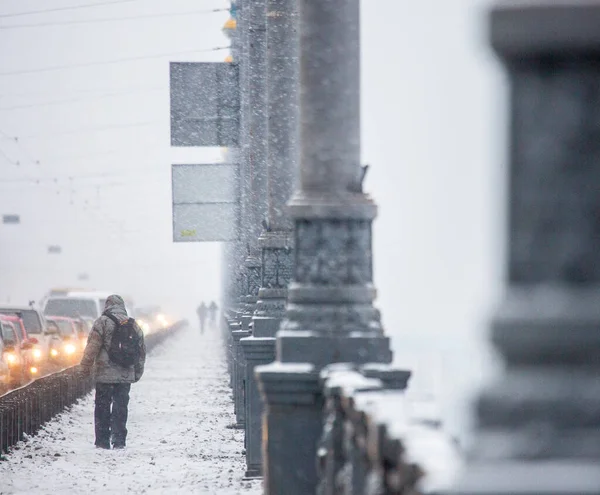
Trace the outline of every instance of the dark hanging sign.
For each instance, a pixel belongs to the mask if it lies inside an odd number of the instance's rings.
[[[10,214],[8,215],[3,215],[3,223],[6,224],[20,224],[20,216],[18,215]]]
[[[190,63],[172,62],[170,67],[171,131],[171,146],[194,146],[233,147],[238,145],[240,116],[240,105],[237,63]]]

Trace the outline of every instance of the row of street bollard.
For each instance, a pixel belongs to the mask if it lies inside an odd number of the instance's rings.
[[[90,392],[93,386],[93,381],[91,377],[81,373],[77,365],[38,379],[25,386],[11,391],[0,397],[0,454],[8,453],[10,447],[23,440],[26,435],[33,435],[48,421],[74,404],[77,400]],[[146,336],[145,341],[147,352],[153,349],[186,325],[186,321],[180,321],[169,327]]]

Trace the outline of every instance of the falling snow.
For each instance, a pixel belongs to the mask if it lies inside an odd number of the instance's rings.
[[[243,431],[230,428],[234,422],[233,407],[224,357],[218,335],[209,333],[201,336],[196,328],[185,329],[148,356],[146,373],[139,383],[132,386],[128,426],[128,447],[122,451],[95,450],[93,427],[93,396],[87,396],[72,408],[52,421],[37,435],[19,444],[0,466],[0,494],[28,494],[35,495],[65,493],[73,494],[108,493],[155,494],[162,493],[194,493],[228,495],[262,493],[261,481],[243,481],[245,458],[243,454]]]

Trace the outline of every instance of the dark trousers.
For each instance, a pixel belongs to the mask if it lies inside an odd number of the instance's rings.
[[[126,441],[127,432],[126,425],[128,414],[129,395],[131,384],[127,383],[118,383],[114,384],[102,383],[96,383],[95,410],[95,445],[102,447],[109,447],[112,435],[112,443],[117,446],[124,446]]]

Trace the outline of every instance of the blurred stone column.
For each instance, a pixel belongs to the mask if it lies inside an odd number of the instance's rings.
[[[234,372],[238,378],[234,390],[234,399],[237,425],[241,427],[245,425],[245,359],[240,342],[240,338],[247,337],[256,303],[261,280],[261,261],[258,240],[261,230],[261,222],[266,216],[268,198],[266,189],[267,173],[266,70],[266,0],[244,0],[241,11],[243,52],[242,71],[243,90],[242,107],[243,149],[242,186],[242,199],[244,210],[242,221],[244,258],[239,270],[239,276],[242,292],[239,316],[241,330],[233,332],[234,355],[238,357]]]
[[[600,2],[498,2],[491,15],[492,45],[506,66],[511,87],[508,273],[507,293],[492,324],[492,340],[506,362],[506,372],[501,380],[481,395],[477,407],[479,433],[466,473],[453,492],[461,494],[600,494],[600,257],[600,63]]]
[[[291,196],[298,163],[299,66],[296,0],[267,0],[267,48],[268,112],[268,215],[263,225],[264,229],[259,239],[262,254],[262,276],[257,307],[253,317],[253,336],[241,341],[247,359],[246,376],[246,427],[247,477],[258,476],[262,473],[261,441],[262,437],[262,401],[257,387],[254,371],[255,366],[271,363],[275,358],[275,336],[285,312],[285,302],[292,269],[293,224],[285,206]]]
[[[221,300],[221,306],[227,318],[231,317],[239,305],[240,291],[240,285],[238,269],[242,243],[238,240],[222,244],[223,290]],[[230,17],[225,23],[222,29],[223,33],[230,39],[231,54],[226,58],[226,62],[238,64],[241,70],[242,47],[240,15],[243,0],[231,0]],[[240,128],[240,136],[237,148],[227,148],[226,159],[227,163],[237,163],[241,173],[242,167],[242,158],[243,130]],[[243,89],[242,76],[240,69],[239,88],[241,100],[243,100],[242,89]],[[226,338],[230,337],[228,328],[223,328]],[[240,197],[240,208],[245,207]],[[241,226],[238,235],[242,237]],[[226,326],[223,318],[221,325]],[[243,210],[239,213],[243,219]]]
[[[242,320],[243,327],[247,329],[255,309],[261,281],[261,257],[258,239],[260,235],[262,223],[267,216],[268,197],[267,192],[267,85],[266,62],[266,0],[253,0],[245,5],[244,10],[247,27],[248,106],[245,110],[248,115],[249,133],[246,178],[248,184],[250,211],[246,234],[247,256],[244,264],[247,277],[247,290]]]
[[[359,0],[299,0],[300,52],[301,81],[300,92],[301,163],[298,189],[290,202],[290,210],[295,226],[293,281],[289,287],[286,317],[277,336],[277,362],[257,368],[256,372],[266,406],[264,421],[264,493],[294,495],[314,493],[317,485],[316,448],[321,433],[323,398],[319,381],[319,369],[333,362],[391,362],[390,342],[383,334],[378,312],[373,305],[375,290],[372,283],[371,225],[376,213],[376,206],[362,190],[363,171],[360,165],[360,83]]]

